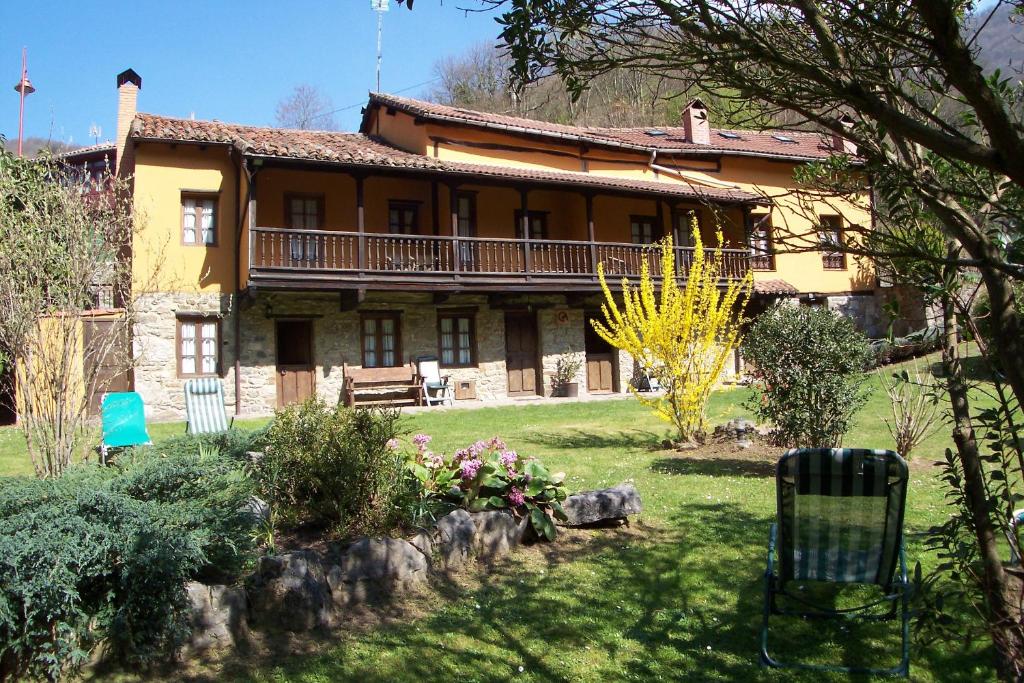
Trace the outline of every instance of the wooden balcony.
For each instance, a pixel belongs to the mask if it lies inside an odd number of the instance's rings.
[[[661,277],[660,250],[649,245],[580,241],[450,237],[267,228],[253,228],[250,235],[249,267],[250,286],[335,289],[360,288],[519,290],[592,290],[597,287],[597,263],[602,263],[610,286],[617,287],[622,278],[638,279],[645,262],[653,275]],[[725,278],[741,278],[749,269],[749,249],[724,249]],[[694,248],[676,247],[676,276],[685,280],[694,257]]]

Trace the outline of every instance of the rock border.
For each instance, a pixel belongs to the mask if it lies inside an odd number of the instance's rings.
[[[362,537],[348,544],[330,546],[326,553],[301,550],[259,558],[255,571],[240,586],[206,585],[194,581],[185,585],[191,608],[192,635],[182,651],[195,654],[213,648],[233,647],[249,641],[250,627],[266,627],[295,633],[331,629],[338,624],[345,608],[391,600],[420,588],[432,575],[456,573],[473,560],[487,565],[513,552],[527,536],[529,521],[504,510],[470,513],[459,508],[438,519],[433,528],[408,539]],[[621,484],[616,487],[570,495],[562,505],[570,519],[561,526],[590,526],[640,513],[643,505],[633,484]]]

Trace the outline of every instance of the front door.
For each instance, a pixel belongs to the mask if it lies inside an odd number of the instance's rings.
[[[94,351],[83,359],[85,375],[93,378],[92,396],[87,409],[87,415],[94,416],[99,415],[101,411],[102,394],[108,393],[132,391],[132,377],[129,369],[130,349],[127,331],[122,321],[97,319],[83,321],[83,347]],[[118,335],[112,339],[111,335]]]
[[[536,395],[538,390],[537,371],[537,328],[535,315],[531,313],[507,312],[505,316],[506,363],[507,369],[508,394],[512,396]]]
[[[615,363],[615,354],[613,348],[594,331],[591,322],[591,316],[586,316],[585,329],[585,344],[587,375],[587,393],[610,393],[614,391]]]
[[[315,386],[314,375],[315,367],[313,359],[313,323],[309,320],[280,320],[276,322],[277,404],[279,408],[304,401],[314,395]]]

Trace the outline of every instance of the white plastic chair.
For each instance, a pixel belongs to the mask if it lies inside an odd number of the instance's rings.
[[[417,358],[418,373],[422,382],[422,394],[424,402],[427,406],[447,404],[451,406],[454,402],[454,395],[447,376],[441,377],[438,359],[434,356],[423,356]]]

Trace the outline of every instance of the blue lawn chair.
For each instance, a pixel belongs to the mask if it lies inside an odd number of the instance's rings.
[[[906,462],[892,450],[808,448],[789,450],[777,463],[777,523],[770,527],[760,654],[762,665],[843,672],[909,676],[909,585],[903,541],[903,523],[909,474]],[[891,668],[876,668],[784,662],[768,654],[769,619],[774,615],[787,615],[805,618],[856,618],[871,620],[900,618],[902,646],[900,662]],[[858,584],[875,587],[876,597],[861,605],[838,609],[827,604],[828,597],[814,598],[808,590],[814,584]],[[866,658],[877,653],[865,649]]]
[[[137,392],[117,392],[105,394],[101,401],[101,414],[103,435],[100,447],[101,462],[106,462],[110,449],[144,445],[150,445],[152,442],[145,425],[144,402]]]
[[[228,431],[233,423],[233,418],[229,421],[226,410],[221,380],[217,378],[199,378],[186,381],[184,388],[187,423],[186,429],[189,434],[214,434]]]

